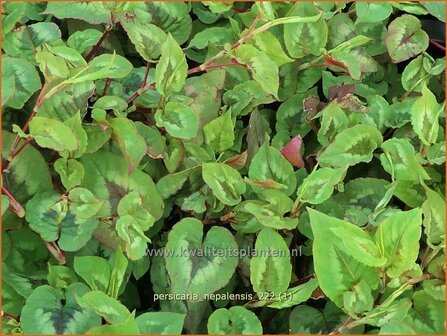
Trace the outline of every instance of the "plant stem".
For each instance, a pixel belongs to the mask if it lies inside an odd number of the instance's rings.
[[[14,213],[19,217],[22,218],[25,216],[25,211],[21,204],[15,198],[6,188],[5,186],[2,186],[2,193],[6,195],[8,198],[10,204],[9,205],[10,210]]]
[[[444,53],[446,53],[446,48],[439,43],[431,39],[429,39],[430,44],[431,44],[438,49]]]
[[[45,242],[46,245],[51,254],[58,260],[59,264],[65,264],[66,260],[64,251],[62,251],[59,247],[56,242]]]
[[[2,166],[2,171],[6,170],[10,164],[13,160],[13,159],[17,157],[20,153],[33,139],[32,137],[28,137],[20,147],[12,152],[8,157],[6,161]]]
[[[230,51],[236,48],[240,45],[244,43],[249,39],[265,31],[272,26],[273,22],[268,22],[259,28],[255,30],[255,28],[260,19],[260,15],[257,15],[244,36],[242,37],[230,47]],[[229,50],[222,50],[214,56],[210,58],[198,67],[190,69],[188,72],[188,74],[204,71],[210,68],[210,66],[213,68],[220,66],[235,65],[244,65],[240,63],[233,59],[232,64],[224,63],[220,65],[215,65],[211,66],[212,63],[228,54]],[[146,91],[155,88],[155,84],[153,83],[151,84],[147,84],[143,86],[138,90],[127,100],[127,104],[130,104],[137,98]]]
[[[438,254],[443,248],[445,248],[444,246],[440,245],[433,249],[432,250],[429,254],[427,249],[425,254],[424,255],[423,259],[421,262],[421,268],[424,269]]]
[[[307,282],[311,279],[315,277],[315,273],[313,273],[309,275],[295,281],[289,284],[289,287],[293,287],[298,286]]]
[[[143,87],[146,85],[149,73],[151,67],[151,63],[149,62],[147,62],[146,68],[144,76],[143,81],[140,87],[142,88]]]
[[[410,279],[402,285],[387,298],[380,306],[388,307],[390,304],[409,287],[428,279],[432,276],[425,274],[419,278]],[[353,321],[350,315],[345,322],[341,326],[330,333],[331,334],[339,334],[345,329],[350,329],[360,325],[365,324],[366,317]],[[369,316],[370,319],[373,316]]]
[[[109,89],[111,84],[112,80],[111,78],[107,78],[105,84],[104,89],[102,95],[103,96],[107,95]]]
[[[244,64],[238,62],[237,60],[233,59],[230,62],[213,64],[206,66],[206,68],[202,68],[202,66],[198,66],[194,68],[189,69],[188,71],[188,75],[200,72],[214,68],[216,68],[228,66],[241,66],[246,68],[248,67]]]
[[[112,13],[112,24],[106,26],[106,28],[103,34],[100,38],[96,44],[91,50],[85,58],[85,59],[88,63],[96,54],[99,48],[110,33],[113,27],[114,18]]]
[[[146,68],[143,80],[139,90],[138,90],[127,100],[127,104],[129,105],[137,98],[143,93],[148,90],[155,88],[155,84],[154,83],[150,84],[147,84],[147,80],[151,66],[151,62],[147,62]]]
[[[2,317],[6,317],[4,318],[15,320],[17,322],[21,321],[20,320],[20,318],[12,315],[8,313],[7,313],[2,310]]]
[[[32,112],[28,118],[22,129],[23,132],[26,132],[28,128],[31,121],[37,113],[39,108],[43,104],[46,90],[49,84],[45,83],[42,88],[37,98],[36,103],[34,107]],[[10,153],[8,158],[6,162],[2,166],[2,171],[8,167],[10,163],[21,151],[27,145],[33,140],[28,138],[22,146],[17,151],[16,149],[19,144],[21,139],[19,135],[17,135],[10,149]]]
[[[330,333],[330,335],[333,334],[340,334],[342,330],[343,330],[347,327],[350,322],[351,322],[352,318],[350,315],[341,326],[335,330]]]

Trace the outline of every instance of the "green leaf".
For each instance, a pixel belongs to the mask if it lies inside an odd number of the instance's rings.
[[[110,95],[106,95],[108,96],[103,96],[98,99],[93,106],[93,108],[96,108],[106,110],[113,110],[114,114],[119,117],[120,116],[124,116],[127,114],[123,113],[127,108],[128,106],[125,100],[119,97]]]
[[[147,148],[146,143],[142,136],[139,133],[133,121],[123,117],[115,118],[109,120],[112,130],[112,137],[118,144],[122,152],[129,164],[130,171],[132,171],[137,168],[139,164],[142,159],[146,154]]]
[[[228,205],[237,205],[241,200],[241,196],[245,191],[246,187],[238,171],[223,163],[204,163],[202,166],[202,176],[205,182],[211,189],[214,195],[222,202]]]
[[[328,164],[337,167],[341,167],[347,165],[355,165],[361,162],[370,162],[373,156],[373,152],[382,142],[382,135],[376,128],[366,125],[359,124],[349,128],[345,129],[336,136],[334,140],[319,157],[318,160],[321,163]]]
[[[161,48],[161,56],[156,68],[155,77],[157,91],[164,96],[170,96],[173,92],[177,92],[181,90],[185,82],[188,67],[183,52],[178,44],[169,33],[168,36]]]
[[[109,325],[105,324],[91,329],[87,331],[87,334],[110,335],[116,334],[121,335],[126,333],[133,334],[138,334],[138,326],[134,316],[130,315],[124,322],[116,323]]]
[[[277,66],[280,67],[285,64],[293,62],[293,59],[287,56],[278,40],[273,34],[268,31],[262,33],[247,41],[261,51],[266,53],[269,58],[274,61]]]
[[[416,91],[420,92],[421,88],[428,76],[428,74],[425,70],[423,66],[424,60],[424,55],[420,55],[414,59],[407,65],[402,73],[401,82],[404,89],[409,92]]]
[[[368,23],[374,23],[383,21],[387,19],[393,11],[393,9],[391,5],[387,3],[374,3],[360,2],[355,4],[356,12],[358,20],[357,22]]]
[[[203,225],[199,220],[192,218],[184,218],[173,227],[168,236],[168,242],[165,249],[173,252],[173,256],[165,256],[166,264],[166,269],[168,273],[172,287],[172,292],[180,294],[195,294],[199,299],[203,299],[205,295],[213,293],[226,285],[234,273],[239,259],[234,254],[225,252],[225,250],[236,249],[237,246],[231,233],[225,228],[214,226],[210,229],[205,237],[203,237]]]
[[[45,285],[36,288],[28,298],[21,314],[21,326],[24,333],[31,334],[82,334],[92,327],[100,325],[101,321],[100,317],[90,310],[81,308],[76,301],[75,297],[88,292],[88,288],[84,285],[79,283],[75,283],[66,288],[65,292]],[[35,312],[40,311],[39,316]]]
[[[181,334],[183,327],[185,316],[184,314],[175,313],[171,312],[150,312],[139,315],[136,319],[139,329],[140,333],[145,334]]]
[[[122,18],[120,23],[126,32],[130,40],[136,49],[143,59],[149,62],[159,57],[161,52],[161,47],[167,36],[165,32],[155,25],[144,22],[136,22],[135,19],[133,20]]]
[[[95,80],[103,78],[107,78],[118,79],[123,78],[130,74],[133,68],[132,63],[122,56],[114,54],[103,54],[96,57],[89,63],[89,69],[79,78],[77,78],[77,81]]]
[[[446,7],[445,3],[441,2],[421,2],[421,6],[422,4],[430,13],[432,15],[439,19],[440,21],[445,22],[446,22],[446,16],[445,11],[446,13]]]
[[[299,305],[292,310],[289,317],[291,333],[296,334],[319,334],[323,332],[326,321],[323,312],[318,309],[304,305]]]
[[[209,43],[216,45],[223,45],[227,43],[231,42],[231,32],[228,28],[224,27],[210,27],[199,32],[191,39],[189,43],[188,48],[192,48],[203,49],[207,47]]]
[[[107,294],[113,298],[117,298],[122,284],[125,279],[126,272],[128,264],[127,260],[123,254],[121,247],[122,246],[118,246],[118,247],[113,255],[111,260],[109,260],[112,270],[110,277],[109,286],[107,290]]]
[[[103,202],[99,200],[88,190],[84,188],[74,188],[69,191],[68,198],[70,205],[70,210],[77,218],[86,219],[95,216],[100,209],[103,204]]]
[[[349,121],[344,111],[340,108],[339,104],[334,102],[325,107],[322,112],[322,116],[320,121],[321,125],[317,135],[318,137],[318,141],[324,146],[328,146],[334,139],[336,135],[345,129],[349,127]]]
[[[128,183],[128,166],[127,162],[123,157],[113,153],[101,150],[91,154],[86,154],[81,158],[81,162],[84,166],[85,172],[84,178],[80,187],[90,190],[96,198],[105,202],[97,214],[104,216],[110,216],[114,206],[115,208],[122,196],[126,194]],[[113,165],[114,169],[110,169]]]
[[[46,83],[47,82],[57,81],[59,79],[66,79],[69,75],[69,70],[67,64],[64,59],[53,54],[45,50],[42,50],[35,55],[35,58],[38,64],[40,70],[44,75]]]
[[[42,14],[49,14],[53,15],[59,19],[65,19],[69,18],[81,20],[85,21],[92,24],[96,24],[109,23],[111,20],[110,12],[105,8],[103,3],[75,2],[56,2],[54,3],[48,3],[46,9]]]
[[[65,289],[70,285],[78,281],[77,277],[73,270],[69,268],[64,266],[52,265],[50,263],[47,279],[51,287]]]
[[[64,158],[59,158],[61,159],[56,160],[54,164],[54,168],[59,174],[61,178],[62,183],[67,190],[71,189],[80,184],[84,175],[84,168],[82,164],[76,160],[72,159],[68,160]]]
[[[442,107],[438,104],[434,95],[424,83],[422,90],[422,96],[417,99],[412,106],[411,111],[411,123],[415,132],[424,145],[430,145],[436,142],[438,137],[439,125],[438,119],[441,113],[444,112],[444,104]]]
[[[284,130],[289,131],[291,136],[299,136],[304,137],[310,130],[309,124],[305,121],[305,117],[306,113],[303,109],[303,101],[307,96],[307,94],[299,93],[292,96],[281,104],[277,112],[277,116],[276,129],[277,132]]]
[[[106,292],[109,284],[109,280],[111,275],[112,269],[111,265],[104,259],[100,257],[94,256],[76,256],[74,259],[74,269],[79,276],[87,283],[92,290],[99,290],[103,292]]]
[[[68,37],[67,41],[67,45],[72,48],[76,50],[80,53],[84,53],[89,47],[94,46],[98,42],[102,35],[102,34],[99,30],[90,28],[84,30],[75,32]]]
[[[441,164],[445,162],[446,158],[446,143],[444,140],[443,142],[439,142],[429,147],[426,158],[432,164],[440,165]]]
[[[126,252],[130,259],[137,260],[143,257],[147,246],[146,242],[150,241],[144,234],[154,223],[154,217],[144,208],[142,199],[137,191],[132,191],[121,199],[118,205],[118,213],[120,217],[116,224],[118,234],[126,243]]]
[[[189,175],[189,171],[182,171],[177,173],[165,175],[157,182],[157,188],[161,195],[163,199],[167,199],[172,196],[176,194],[183,186],[187,180]]]
[[[391,187],[391,186],[386,180],[374,178],[358,178],[351,180],[344,185],[344,191],[336,194],[332,199],[344,209],[344,218],[350,222],[359,226],[365,225],[378,210],[380,204],[384,201],[383,208],[387,205],[385,200],[387,200],[386,193],[388,193],[388,200],[393,196],[394,188],[391,190],[386,188]]]
[[[278,66],[268,57],[266,53],[250,45],[241,45],[233,50],[232,55],[241,63],[246,65],[251,72],[253,78],[262,88],[265,92],[277,98],[279,85],[279,79]]]
[[[24,8],[23,4],[12,4],[12,9],[10,4],[10,6],[5,8],[8,12],[8,14],[6,14],[2,15],[2,38],[14,28],[17,23],[22,17],[24,13],[25,8]]]
[[[296,187],[296,177],[292,166],[276,148],[269,146],[265,142],[253,158],[250,165],[248,175],[251,180],[258,181],[264,181],[270,179],[287,186],[286,194],[291,195],[294,191]],[[257,187],[253,189],[260,192],[262,187]]]
[[[254,313],[243,307],[235,306],[228,309],[222,308],[218,309],[209,317],[207,326],[209,334],[250,334],[250,335],[263,333],[262,324]]]
[[[284,240],[274,229],[266,227],[261,230],[257,237],[255,245],[256,254],[251,258],[250,265],[250,280],[256,293],[260,295],[268,296],[271,293],[278,295],[288,289],[291,278],[292,266],[290,260],[290,252]]]
[[[412,267],[418,255],[419,249],[419,240],[421,236],[422,212],[419,208],[404,212],[398,212],[385,219],[379,226],[375,235],[376,242],[382,256],[388,259],[385,268],[389,277],[397,277]]]
[[[184,144],[181,139],[174,138],[170,138],[166,151],[163,156],[163,161],[169,173],[172,173],[178,170],[181,164],[185,157],[185,148]]]
[[[26,60],[21,58],[13,58],[6,55],[2,55],[2,107],[5,105],[17,109],[21,109],[31,96],[42,87],[39,75],[34,66]]]
[[[13,194],[17,197],[21,196],[30,197],[37,193],[41,193],[53,189],[48,165],[41,153],[35,147],[28,145],[15,158],[8,167],[8,171],[4,171],[3,179],[11,184],[15,189],[10,191],[15,193]],[[15,135],[4,130],[2,131],[2,158],[5,159],[9,156],[11,147],[16,137]],[[21,192],[19,193],[15,192],[17,188]],[[18,144],[23,145],[23,141]]]
[[[321,49],[325,47],[328,37],[328,27],[322,16],[316,22],[302,23],[289,23],[284,25],[284,39],[286,47],[290,55],[294,58],[300,58],[310,54],[313,55],[321,55]],[[286,15],[290,16],[307,17],[316,15],[320,13],[313,3],[297,2]]]
[[[68,158],[68,157],[73,158],[79,158],[85,153],[87,146],[88,138],[87,134],[82,126],[81,117],[79,111],[72,116],[64,121],[64,124],[70,128],[74,135],[76,139],[77,143],[77,149],[73,151],[65,151],[59,154],[61,157]]]
[[[205,142],[210,145],[213,149],[215,153],[220,153],[232,147],[234,143],[235,138],[234,131],[234,126],[230,112],[226,112],[206,125],[205,125],[203,129],[205,138]]]
[[[156,25],[164,31],[171,34],[174,39],[180,44],[183,44],[189,37],[192,27],[191,17],[189,15],[190,8],[187,4],[180,2],[144,2],[142,6],[149,16],[142,16],[143,22],[151,23]]]
[[[9,200],[7,196],[2,194],[2,199],[1,201],[2,209],[1,209],[2,211],[1,215],[3,216],[4,213],[8,210],[9,204]]]
[[[422,291],[417,291],[413,296],[413,301],[414,309],[410,310],[408,315],[404,321],[410,325],[415,330],[417,334],[424,333],[441,334],[445,332],[445,302],[443,301],[433,300],[433,298]]]
[[[52,22],[40,22],[28,26],[24,25],[14,30],[10,33],[6,35],[2,42],[2,47],[7,55],[14,57],[32,57],[36,55],[36,50],[46,43],[54,42],[61,38],[61,32],[58,26]]]
[[[368,266],[364,263],[371,264],[374,259],[369,262],[365,256],[369,254],[373,255],[377,262],[380,260],[378,255],[374,256],[374,251],[369,249],[373,243],[368,233],[349,223],[326,215],[320,212],[308,208],[312,230],[314,236],[313,249],[314,266],[320,288],[338,307],[343,307],[347,298],[351,300],[350,307],[354,306],[357,302],[360,309],[350,309],[355,313],[370,310],[373,302],[371,291],[377,287],[379,283],[379,273],[377,268]],[[352,296],[361,288],[355,288],[362,281],[362,294],[364,298]],[[339,236],[344,232],[350,232],[350,237],[348,242],[341,240]],[[340,242],[346,243],[350,245],[339,245]],[[354,246],[356,250],[348,250]],[[362,255],[357,255],[360,251]],[[361,304],[366,302],[366,306]],[[370,289],[368,291],[365,286]]]
[[[295,228],[298,224],[298,220],[295,218],[291,218],[283,217],[283,214],[276,211],[270,207],[264,204],[248,203],[242,208],[247,212],[253,215],[261,224],[265,226],[270,227],[277,229],[284,229],[291,230]]]
[[[305,283],[296,287],[290,288],[285,292],[281,294],[279,300],[268,305],[268,307],[273,308],[279,309],[288,308],[299,304],[306,301],[310,298],[312,294],[318,287],[318,281],[315,279],[311,279]],[[286,298],[286,300],[281,300],[281,297]]]
[[[380,327],[384,326],[395,321],[401,321],[407,315],[408,311],[412,305],[411,301],[408,299],[402,299],[392,303],[391,305],[381,306],[376,307],[366,314],[364,318],[365,323],[375,326]]]
[[[433,246],[438,245],[443,242],[445,242],[445,235],[446,211],[446,207],[445,198],[435,191],[426,187],[425,188],[427,198],[422,205],[422,209],[424,218],[423,220],[424,232],[427,237],[427,241],[429,245]]]
[[[137,191],[132,191],[121,199],[118,205],[118,214],[121,216],[130,216],[137,225],[144,231],[148,230],[154,223],[154,219],[152,215],[143,207],[142,199]]]
[[[78,218],[67,208],[66,201],[60,198],[60,196],[53,191],[49,191],[35,196],[26,204],[26,219],[29,223],[30,227],[40,235],[44,241],[53,242],[57,240],[60,248],[66,251],[74,251],[78,250],[90,240],[92,234],[98,223],[96,219],[84,219]]]
[[[124,322],[128,319],[131,315],[128,309],[117,300],[110,297],[106,294],[100,291],[90,291],[82,295],[77,295],[77,301],[79,305],[83,308],[88,310],[93,311],[98,315],[105,319],[108,323],[112,324],[116,324]]]
[[[429,44],[429,38],[426,32],[421,29],[421,24],[418,18],[407,14],[405,14],[393,20],[388,27],[388,31],[385,39],[385,43],[393,63],[398,63],[409,59],[419,54],[427,49]]]
[[[392,180],[396,179],[401,180],[412,181],[419,182],[420,179],[429,179],[428,175],[417,160],[415,155],[414,149],[410,142],[406,139],[391,138],[393,139],[385,141],[381,146],[384,152],[380,157],[381,162],[384,169],[386,171],[392,176]]]
[[[184,104],[180,103],[172,102],[168,102],[162,111],[158,110],[155,115],[156,122],[158,127],[164,127],[170,135],[177,138],[186,139],[190,139],[196,136],[198,129],[198,122],[197,117],[194,111],[188,106]]]
[[[336,169],[327,167],[313,170],[312,173],[304,179],[298,189],[297,194],[299,202],[303,203],[320,204],[327,200],[332,194],[335,186],[342,181],[346,172],[347,168],[343,167]]]
[[[57,120],[43,117],[35,116],[29,124],[29,129],[30,135],[32,135],[39,146],[52,149],[56,151],[75,151],[78,147],[78,143],[76,138],[71,129],[63,123]]]
[[[45,99],[38,111],[37,116],[55,119],[62,121],[66,121],[73,117],[80,111],[84,111],[87,109],[88,99],[91,96],[94,89],[94,85],[92,81],[88,81],[65,86],[54,94],[52,95],[50,99]],[[67,124],[67,126],[72,127]]]

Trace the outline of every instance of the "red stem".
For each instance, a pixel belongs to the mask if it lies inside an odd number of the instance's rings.
[[[106,82],[105,83],[104,89],[102,95],[103,96],[105,96],[107,94],[111,84],[112,80],[111,78],[107,78]]]
[[[236,8],[235,5],[234,7],[233,5],[232,9],[234,12],[239,13],[245,13],[249,11],[245,9]]]
[[[34,139],[31,137],[30,137],[25,140],[25,141],[21,146],[12,153],[9,156],[7,160],[2,166],[2,171],[7,169],[7,168],[14,158],[18,156],[21,151]]]
[[[429,40],[430,44],[431,44],[435,47],[442,51],[444,53],[446,52],[446,48],[439,43],[431,39]]]
[[[248,69],[246,65],[238,62],[236,59],[232,59],[230,63],[214,64],[209,64],[217,60],[212,57],[207,61],[200,66],[188,70],[188,74],[196,73],[207,70],[207,69],[225,66],[233,65],[237,65],[242,66]],[[134,100],[140,96],[142,92],[155,88],[155,83],[150,85],[144,85],[137,91],[127,100],[127,104],[131,104]],[[255,29],[256,25],[259,21],[260,16],[258,14],[247,31],[246,36],[251,34],[254,29]],[[242,40],[239,40],[232,45],[230,49],[235,49],[240,45]]]
[[[51,254],[58,260],[59,264],[65,264],[66,260],[64,251],[62,251],[59,247],[56,242],[45,242],[46,245]]]
[[[4,317],[8,319],[12,319],[18,322],[20,321],[20,318],[12,315],[3,311],[2,312],[2,317]]]
[[[115,22],[115,13],[112,12],[111,15],[111,24],[107,26],[103,34],[95,46],[94,46],[86,57],[85,60],[88,62],[95,56],[99,48],[104,41],[108,36],[113,27],[113,26]]]
[[[149,62],[147,62],[146,68],[142,84],[141,83],[141,88],[145,86],[147,82],[147,80],[151,66],[151,63]]]
[[[97,43],[91,50],[87,56],[86,55],[85,59],[88,63],[96,54],[99,48],[109,34],[111,30],[111,26],[110,29],[108,26],[101,37]]]
[[[8,198],[10,204],[9,205],[9,209],[19,217],[22,218],[25,216],[25,211],[23,207],[15,198],[6,188],[5,186],[2,186],[2,191]]]
[[[207,65],[206,68],[203,69],[199,66],[188,70],[188,75],[204,71],[209,69],[222,67],[227,66],[235,66],[235,65],[239,66],[246,67],[246,65],[240,63],[235,60],[232,60],[232,61],[224,63],[222,63]]]

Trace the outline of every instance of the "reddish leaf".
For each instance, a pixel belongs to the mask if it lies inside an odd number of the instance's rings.
[[[247,159],[247,155],[248,153],[249,152],[245,151],[241,153],[231,157],[224,161],[224,163],[230,166],[235,169],[241,169],[246,165]]]
[[[355,90],[355,84],[343,84],[339,85],[333,86],[329,88],[329,100],[334,100],[336,97],[339,102],[346,96],[350,94],[354,94]]]
[[[329,66],[336,66],[341,68],[348,73],[349,73],[349,69],[348,68],[343,62],[336,60],[330,56],[328,55],[324,55],[324,60],[326,65]]]
[[[292,138],[287,145],[282,148],[280,152],[291,164],[298,168],[303,168],[304,166],[304,162],[303,160],[300,152],[302,143],[302,138],[299,136],[295,136],[297,137]]]
[[[270,178],[265,180],[260,181],[258,180],[251,180],[247,178],[245,178],[244,181],[249,184],[252,185],[259,186],[268,189],[284,189],[287,187],[283,184],[279,183],[274,180]]]

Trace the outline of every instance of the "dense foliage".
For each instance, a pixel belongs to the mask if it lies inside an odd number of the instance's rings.
[[[224,2],[2,2],[2,313],[3,333],[48,334],[157,334],[368,333],[403,334],[445,333],[445,56],[444,41],[445,3],[425,2],[319,2]]]

